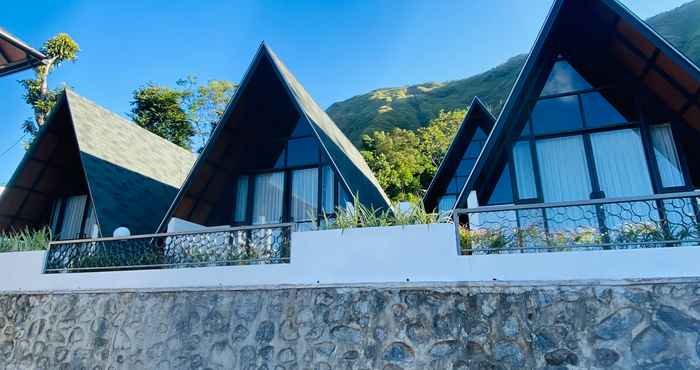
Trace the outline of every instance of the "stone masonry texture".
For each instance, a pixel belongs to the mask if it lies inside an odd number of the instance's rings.
[[[695,369],[700,368],[700,282],[642,282],[632,284],[501,287],[497,286],[471,286],[311,288],[160,292],[124,292],[68,294],[17,294],[0,296],[0,369],[228,369],[277,370],[382,369]]]

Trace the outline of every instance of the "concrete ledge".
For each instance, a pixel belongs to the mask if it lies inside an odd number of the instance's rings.
[[[640,280],[647,284],[654,281],[691,280],[700,276],[700,247],[657,248],[626,250],[460,256],[457,251],[456,237],[452,225],[446,224],[408,226],[293,233],[291,263],[275,265],[230,266],[172,269],[87,273],[41,274],[44,252],[0,253],[0,292],[9,292],[136,291],[275,289],[294,287],[368,286],[397,287],[439,286],[443,288],[471,286],[485,288],[504,289],[509,287],[546,285],[556,281],[558,285],[634,285]]]

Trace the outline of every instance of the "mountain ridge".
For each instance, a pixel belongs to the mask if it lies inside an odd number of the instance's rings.
[[[520,54],[512,57],[505,62],[478,74],[461,79],[442,82],[428,82],[397,87],[379,88],[332,104],[326,111],[329,115],[357,147],[361,146],[361,136],[373,131],[400,128],[413,130],[424,126],[442,110],[448,111],[466,108],[474,96],[479,96],[495,115],[499,112],[528,54]],[[694,0],[678,7],[658,14],[644,21],[697,65],[700,61],[700,0]]]

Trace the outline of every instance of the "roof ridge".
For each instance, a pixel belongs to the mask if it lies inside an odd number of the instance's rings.
[[[101,111],[110,115],[118,120],[122,124],[134,130],[141,131],[146,134],[165,144],[176,148],[184,153],[188,153],[195,157],[197,156],[189,150],[185,149],[150,131],[140,126],[134,122],[110,110],[88,98],[84,97],[66,86],[65,91],[67,97],[74,98],[82,101]],[[70,98],[68,102],[70,108]]]

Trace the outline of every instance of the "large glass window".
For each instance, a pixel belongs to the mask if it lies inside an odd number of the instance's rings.
[[[586,127],[590,128],[597,127],[602,127],[614,124],[624,123],[628,121],[617,109],[610,104],[600,92],[592,92],[590,93],[582,94],[581,96],[584,114],[585,115]]]
[[[235,203],[234,218],[234,222],[245,222],[246,218],[247,210],[248,188],[249,180],[249,176],[244,175],[239,177],[237,181]]]
[[[292,222],[302,222],[315,220],[317,216],[318,202],[318,168],[310,168],[306,169],[292,171],[291,211]]]
[[[618,197],[647,195],[654,194],[639,129],[622,129],[591,134],[591,143],[599,185],[606,197]]]
[[[253,218],[252,223],[256,225],[261,224],[278,223],[282,221],[283,211],[284,188],[285,172],[276,172],[274,173],[260,174],[255,177],[255,187],[253,209]]]
[[[538,140],[536,146],[544,202],[556,202],[588,199],[592,190],[583,140],[580,135],[566,137]]]
[[[295,167],[315,164],[319,162],[319,150],[316,138],[306,137],[308,138],[295,139],[291,139],[288,141],[287,156],[287,167]]]
[[[565,60],[560,60],[555,62],[542,91],[541,96],[564,93],[579,90],[590,89],[591,85]]]
[[[508,204],[513,202],[512,189],[512,185],[511,181],[510,172],[507,164],[503,169],[495,186],[493,191],[488,200],[488,205]]]
[[[544,99],[538,101],[535,105],[532,112],[532,122],[535,135],[542,135],[568,131],[578,130],[583,127],[580,111],[578,97],[577,95],[568,95],[563,97]]]
[[[323,185],[322,194],[323,199],[322,204],[322,212],[327,214],[331,214],[335,212],[334,192],[335,184],[335,176],[333,170],[330,166],[323,166],[322,169],[322,187]]]
[[[98,237],[96,213],[87,195],[78,195],[57,199],[54,203],[50,224],[54,235],[60,240],[69,240],[85,238]]]
[[[654,150],[654,155],[658,166],[662,187],[677,187],[685,185],[683,174],[678,154],[674,140],[670,124],[655,125],[650,128],[651,137]]]
[[[537,193],[534,170],[531,152],[530,143],[529,141],[519,141],[515,143],[513,150],[513,161],[515,170],[516,182],[516,186],[519,199],[528,199],[537,198]]]

